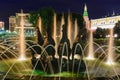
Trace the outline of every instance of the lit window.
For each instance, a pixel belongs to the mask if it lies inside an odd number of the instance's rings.
[[[96,21],[94,24],[95,25],[97,25]]]
[[[101,22],[101,25],[105,24],[105,22]]]
[[[114,22],[114,20],[110,20],[110,22],[108,23],[113,24]]]

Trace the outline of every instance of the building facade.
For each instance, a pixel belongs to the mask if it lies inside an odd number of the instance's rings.
[[[13,32],[16,31],[19,35],[20,29],[21,25],[20,27],[21,18],[20,14],[22,13],[15,13],[17,14],[14,16],[10,16],[9,19],[9,31]],[[25,36],[34,36],[35,34],[35,30],[31,23],[29,23],[28,19],[30,15],[31,14],[25,13],[22,14],[26,15],[24,17],[24,26]]]
[[[2,21],[0,21],[0,30],[4,30],[4,22]]]
[[[120,22],[120,16],[114,16],[110,17],[102,18],[96,19],[92,19],[91,22],[91,27],[92,29],[103,28],[101,29],[105,28],[104,29],[110,28],[114,28],[116,23],[118,23],[119,20]]]
[[[10,16],[9,19],[9,31],[13,32],[13,30],[14,32],[17,25],[16,22],[16,17],[14,16]]]

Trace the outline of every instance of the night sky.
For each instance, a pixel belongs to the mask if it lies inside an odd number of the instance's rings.
[[[43,7],[52,7],[57,12],[68,12],[69,9],[72,12],[74,12],[82,14],[83,12],[84,5],[86,2],[88,9],[88,11],[90,19],[100,18],[103,17],[107,16],[111,16],[113,12],[114,11],[116,15],[120,15],[120,0],[0,0],[1,1],[0,4],[0,19],[1,21],[5,21],[5,25],[8,30],[8,17],[12,15],[15,15],[15,13],[20,12],[21,8],[22,10],[23,8],[24,12],[35,11]]]

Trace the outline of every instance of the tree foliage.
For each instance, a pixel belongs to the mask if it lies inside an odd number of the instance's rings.
[[[54,10],[51,8],[41,8],[40,10],[32,12],[30,12],[29,22],[33,24],[34,27],[38,27],[38,19],[40,16],[42,20],[42,24],[43,30],[49,28],[50,31],[53,25],[53,20]]]
[[[118,21],[115,26],[114,29],[114,34],[117,34],[119,39],[120,37],[120,21]]]
[[[30,12],[29,22],[32,23],[32,24],[35,28],[37,26],[37,22],[39,17],[39,13],[36,11],[32,12]]]
[[[37,27],[38,16],[39,17],[40,16],[42,20],[42,26],[44,35],[45,34],[47,30],[46,30],[47,28],[50,32],[54,32],[52,31],[53,29],[53,23],[54,13],[55,11],[51,8],[41,8],[40,10],[32,12],[30,12],[30,16],[29,20],[31,24],[32,22],[33,26]],[[81,14],[75,13],[70,13],[71,17],[73,25],[76,18],[77,20],[77,21],[79,32],[80,35],[85,36],[82,38],[85,38],[86,34],[86,30],[83,17]],[[57,15],[57,22],[60,22],[63,14],[64,14],[64,19],[66,24],[68,24],[68,20],[67,22],[68,18],[68,15],[69,13],[56,13]],[[50,33],[51,35],[53,34],[51,33]]]
[[[107,29],[97,28],[95,33],[94,34],[94,38],[106,38],[107,34],[108,36],[110,31],[108,30],[110,29]]]

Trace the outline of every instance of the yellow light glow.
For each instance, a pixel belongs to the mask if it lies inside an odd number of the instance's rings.
[[[85,59],[89,60],[93,60],[96,59],[92,56],[90,55]]]
[[[38,54],[34,54],[34,56],[38,59],[42,56]]]
[[[18,60],[21,61],[26,60],[25,56],[23,55],[21,55]]]
[[[111,60],[107,60],[106,64],[109,65],[114,65],[114,62]]]

